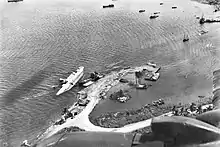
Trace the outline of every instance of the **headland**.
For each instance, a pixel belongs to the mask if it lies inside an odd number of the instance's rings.
[[[174,113],[174,104],[167,104],[166,100],[162,100],[162,103],[158,102],[155,102],[151,104],[147,104],[143,107],[139,109],[128,110],[121,112],[107,113],[97,117],[94,117],[90,115],[93,110],[100,101],[107,99],[106,93],[111,89],[111,92],[125,91],[131,88],[140,88],[140,85],[145,85],[142,90],[146,90],[150,87],[146,84],[140,84],[144,77],[145,78],[149,79],[149,73],[152,73],[154,75],[159,72],[160,67],[155,66],[149,65],[145,65],[137,67],[127,67],[119,71],[114,71],[100,79],[96,82],[80,91],[79,93],[86,93],[86,98],[84,95],[82,100],[79,95],[78,99],[80,100],[73,104],[68,110],[69,113],[73,114],[71,118],[64,114],[61,119],[51,126],[32,143],[34,144],[47,138],[57,133],[65,131],[90,131],[113,132],[119,132],[126,133],[138,131],[141,132],[150,132],[149,127],[151,123],[151,117],[160,117],[166,115],[170,116],[175,115],[184,115],[183,109],[180,113]],[[198,105],[210,104],[210,98],[203,98],[202,100],[197,102]],[[189,104],[184,106],[178,105],[175,108],[177,111],[183,107],[185,112],[189,112],[188,111]],[[137,79],[137,73],[141,71],[143,72],[141,76]],[[85,100],[88,102],[83,104],[80,101]],[[190,112],[186,114],[190,116],[195,116],[197,114],[190,115]]]
[[[87,95],[86,99],[90,102],[87,104],[83,106],[76,102],[73,106],[68,109],[71,113],[75,114],[77,110],[77,114],[72,118],[74,119],[70,118],[65,119],[65,121],[60,123],[56,123],[49,128],[48,128],[46,132],[41,135],[38,139],[41,140],[49,137],[63,129],[72,126],[78,127],[87,131],[107,131],[105,132],[114,131],[125,132],[125,129],[109,128],[105,128],[97,126],[91,123],[89,119],[89,115],[95,107],[99,102],[101,100],[107,99],[106,94],[109,90],[111,88],[118,85],[120,83],[120,86],[122,89],[126,87],[131,87],[135,85],[135,78],[134,74],[136,71],[140,71],[144,69],[146,69],[151,72],[156,72],[160,69],[148,65],[144,65],[144,66],[130,68],[125,68],[117,72],[113,72],[109,74],[102,78],[92,85],[79,92],[82,93],[86,93]],[[129,83],[127,83],[121,84],[119,80],[123,77],[127,77],[125,78],[129,80]],[[59,122],[63,119],[56,121]],[[132,86],[127,86],[128,84]],[[132,130],[133,131],[137,129]]]

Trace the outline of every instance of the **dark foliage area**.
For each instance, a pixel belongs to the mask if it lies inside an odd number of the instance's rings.
[[[106,113],[96,117],[89,116],[90,121],[95,125],[100,126],[107,128],[117,128],[122,127],[129,124],[145,120],[158,116],[171,111],[174,105],[167,105],[153,106],[152,104],[148,104],[143,107],[138,109],[136,109],[128,110],[120,112],[112,112]],[[205,98],[194,103],[197,105],[201,105],[208,104],[212,102],[212,98],[211,97],[209,98]],[[147,133],[151,131],[151,127],[148,127],[134,131],[135,132],[143,133],[143,132]],[[188,108],[190,107],[190,104],[184,105],[178,104],[180,105],[175,105],[177,109],[180,109],[181,107]],[[196,117],[194,116],[188,116],[191,117]]]
[[[75,126],[71,126],[71,127],[64,128],[56,133],[59,134],[67,132],[74,132],[85,131],[85,130]]]

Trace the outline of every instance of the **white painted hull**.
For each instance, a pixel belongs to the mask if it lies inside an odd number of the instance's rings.
[[[74,86],[75,86],[75,85],[82,77],[84,73],[84,67],[79,67],[77,70],[77,72],[73,73],[66,79],[67,81],[67,83],[63,84],[61,89],[55,94],[58,95],[59,95],[69,90]]]

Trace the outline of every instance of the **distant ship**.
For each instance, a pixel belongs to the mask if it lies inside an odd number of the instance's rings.
[[[183,42],[189,41],[189,39],[188,35],[185,35],[184,33],[184,37]]]
[[[8,0],[8,2],[17,2],[22,1],[24,0]]]
[[[62,79],[62,80],[64,84],[63,84],[61,89],[55,94],[58,95],[59,95],[69,90],[80,80],[84,73],[84,68],[85,67],[81,66],[77,69],[77,71],[71,73],[69,77],[66,79]]]
[[[138,11],[140,12],[138,13],[142,13],[146,11],[142,9]]]
[[[151,14],[150,19],[153,19],[159,17],[158,15],[152,15]]]
[[[114,4],[110,4],[108,5],[104,5],[103,8],[113,8],[114,6]]]

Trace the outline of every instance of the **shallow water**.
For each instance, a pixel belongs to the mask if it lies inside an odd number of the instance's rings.
[[[112,105],[112,101],[107,101],[98,106],[94,114],[98,114],[103,112],[123,109],[128,108],[138,107],[159,98],[172,98],[173,101],[183,95],[186,100],[201,89],[206,94],[211,91],[211,82],[212,70],[219,66],[219,51],[216,49],[219,47],[218,34],[218,25],[208,25],[200,26],[194,15],[201,15],[201,10],[194,7],[194,3],[187,1],[182,2],[179,0],[174,2],[170,0],[164,1],[164,5],[160,6],[158,1],[130,1],[120,0],[113,2],[108,0],[102,1],[73,1],[67,0],[63,1],[57,0],[54,1],[32,0],[16,3],[6,3],[0,2],[2,15],[1,24],[1,33],[2,31],[0,54],[0,134],[1,146],[5,142],[10,146],[16,147],[22,140],[26,139],[31,140],[42,131],[56,118],[60,115],[61,109],[65,106],[71,105],[75,99],[76,88],[58,97],[55,96],[56,90],[55,91],[50,87],[57,84],[60,77],[67,77],[69,73],[80,65],[85,66],[86,72],[90,72],[94,70],[103,71],[116,66],[132,66],[144,64],[149,60],[155,61],[158,65],[162,66],[161,77],[151,88],[146,91],[134,91],[130,93],[136,97],[124,105],[118,104]],[[160,17],[154,20],[149,20],[149,15],[156,11],[161,11]],[[115,9],[102,9],[102,4],[115,3]],[[188,34],[190,38],[189,42],[183,43],[182,40],[184,33]],[[209,30],[209,33],[201,36],[199,34],[204,27]],[[206,13],[211,13],[211,7],[200,5],[205,8]],[[138,13],[138,9],[146,9],[146,13]],[[174,10],[170,9],[174,4],[179,7]],[[183,76],[188,75],[186,80]]]

